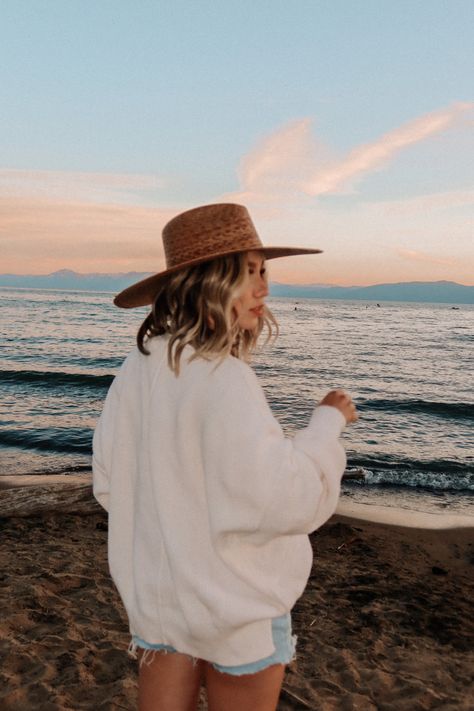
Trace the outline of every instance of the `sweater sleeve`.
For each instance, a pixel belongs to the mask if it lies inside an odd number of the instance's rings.
[[[310,423],[291,438],[285,437],[281,427],[272,414],[256,376],[247,365],[233,359],[232,372],[222,370],[208,399],[208,408],[203,429],[203,451],[206,473],[206,484],[211,528],[215,536],[239,533],[251,535],[256,543],[264,543],[277,535],[292,535],[309,533],[322,525],[335,511],[340,491],[340,483],[347,459],[338,438],[345,424],[345,419],[340,411],[330,406],[315,407]]]

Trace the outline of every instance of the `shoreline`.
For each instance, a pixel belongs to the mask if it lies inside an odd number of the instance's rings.
[[[0,517],[40,515],[45,512],[84,513],[97,513],[100,509],[92,494],[92,472],[85,472],[80,474],[74,473],[0,476]],[[457,513],[443,512],[430,512],[406,508],[401,506],[370,502],[356,502],[342,495],[336,510],[337,515],[349,521],[364,521],[394,527],[434,530],[465,529],[474,528],[474,517]]]
[[[464,515],[447,513],[431,513],[423,511],[416,511],[394,506],[385,506],[377,504],[339,501],[336,511],[336,515],[351,522],[365,522],[384,525],[390,527],[427,530],[474,529],[474,517]]]

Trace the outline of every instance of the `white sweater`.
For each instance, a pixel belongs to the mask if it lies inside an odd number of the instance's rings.
[[[305,587],[311,569],[312,551],[307,534],[321,526],[335,511],[346,459],[338,438],[346,421],[340,411],[330,406],[316,406],[309,425],[288,439],[272,414],[254,371],[245,363],[231,356],[219,364],[199,358],[188,363],[189,347],[183,353],[180,376],[176,377],[167,365],[167,338],[158,336],[148,343],[152,355],[144,356],[136,349],[128,356],[109,391],[94,437],[93,482],[95,497],[109,513],[109,569],[128,613],[131,633],[151,643],[166,643],[189,655],[224,665],[238,665],[252,662],[274,653],[270,619],[290,611]]]

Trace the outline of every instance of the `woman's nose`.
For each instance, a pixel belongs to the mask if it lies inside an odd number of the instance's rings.
[[[268,282],[265,276],[260,276],[258,283],[255,290],[256,295],[260,298],[268,296],[269,293]]]

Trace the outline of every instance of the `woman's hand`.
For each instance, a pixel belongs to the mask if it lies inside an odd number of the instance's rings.
[[[355,406],[350,395],[343,390],[338,389],[329,392],[320,403],[320,405],[326,405],[336,407],[344,416],[347,424],[355,422],[358,418]]]

